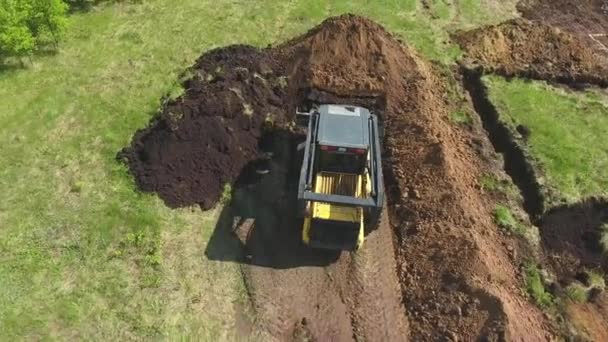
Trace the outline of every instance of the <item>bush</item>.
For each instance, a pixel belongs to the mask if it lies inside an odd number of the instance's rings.
[[[0,58],[4,58],[12,56],[19,57],[31,54],[34,50],[43,46],[51,42],[57,43],[61,36],[67,23],[66,13],[68,6],[61,0],[0,0]]]

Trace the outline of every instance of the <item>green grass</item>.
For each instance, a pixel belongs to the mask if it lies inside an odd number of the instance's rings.
[[[491,174],[485,174],[480,178],[480,183],[482,187],[485,191],[497,193],[502,194],[508,198],[508,199],[515,200],[519,198],[520,194],[518,189],[511,181],[498,179],[495,175]]]
[[[605,280],[603,274],[597,271],[587,270],[586,273],[588,277],[589,281],[589,284],[591,288],[596,288],[601,290],[605,290],[606,286]]]
[[[578,303],[583,303],[587,301],[588,297],[588,289],[583,285],[577,282],[575,282],[571,284],[566,288],[566,296],[571,300]]]
[[[501,205],[497,205],[493,212],[494,220],[497,225],[514,233],[520,235],[525,235],[526,229],[515,217],[512,212],[508,207]]]
[[[504,228],[512,229],[513,230],[517,228],[518,222],[513,215],[510,209],[506,207],[501,205],[497,205],[494,211],[494,218],[496,223],[500,226]]]
[[[603,142],[608,134],[608,106],[601,100],[601,96],[594,92],[574,93],[552,87],[544,83],[519,80],[508,81],[496,76],[484,77],[484,82],[489,85],[491,99],[497,106],[504,122],[513,128],[520,124],[527,126],[532,133],[525,145],[533,161],[544,175],[544,183],[552,202],[563,200],[572,203],[591,196],[608,196],[608,149]]]
[[[608,223],[605,223],[600,226],[600,244],[604,252],[604,253],[608,253]]]
[[[543,308],[549,308],[553,306],[555,302],[553,295],[550,292],[546,291],[540,271],[536,264],[530,262],[525,265],[524,269],[525,275],[525,281],[526,289],[528,293],[532,298],[537,305]]]
[[[352,12],[368,16],[379,21],[428,57],[443,63],[452,63],[461,51],[449,41],[448,31],[501,20],[514,13],[515,1],[491,2],[495,7],[481,8],[472,1],[461,1],[457,9],[440,1],[433,2],[436,18],[422,11],[419,1],[308,1],[148,0],[139,4],[111,4],[71,16],[67,36],[56,55],[36,56],[26,70],[4,68],[0,74],[0,287],[0,340],[43,339],[121,340],[126,339],[191,338],[206,340],[232,340],[236,301],[242,300],[244,290],[237,264],[208,261],[203,255],[219,211],[202,213],[197,209],[169,210],[155,196],[138,193],[125,167],[115,160],[116,152],[128,143],[136,129],[144,127],[157,110],[162,95],[180,96],[179,76],[203,51],[234,43],[246,43],[265,46],[304,32],[330,15]]]
[[[450,115],[450,119],[455,123],[463,125],[471,125],[473,122],[472,118],[468,112],[461,110],[459,110],[454,112]]]
[[[587,279],[584,284],[577,281],[573,282],[566,287],[566,296],[571,300],[578,303],[584,303],[588,301],[590,290],[595,288],[602,291],[606,288],[605,280],[603,274],[596,271],[590,270],[586,270]]]
[[[227,183],[226,183],[223,188],[222,195],[221,193],[220,199],[220,203],[225,204],[223,205],[229,204],[232,199],[233,191],[231,184]]]

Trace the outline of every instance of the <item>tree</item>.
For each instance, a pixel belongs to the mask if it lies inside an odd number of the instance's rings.
[[[45,45],[51,41],[56,44],[60,38],[64,30],[67,23],[66,15],[67,5],[61,0],[0,0],[0,58],[12,56],[19,57],[30,54],[35,50]]]
[[[31,32],[33,37],[35,37],[39,45],[42,45],[46,42],[45,39],[51,38],[56,44],[63,33],[67,23],[66,12],[67,14],[68,5],[62,0],[25,0],[30,2],[30,12],[27,18],[27,25]]]
[[[29,10],[29,4],[12,0],[0,0],[0,56],[15,55],[20,56],[31,52],[35,44],[34,39],[26,23],[26,17]]]

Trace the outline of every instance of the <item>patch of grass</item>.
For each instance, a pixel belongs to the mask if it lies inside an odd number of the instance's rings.
[[[515,217],[512,212],[508,207],[501,205],[497,205],[494,210],[493,214],[495,223],[502,228],[506,229],[518,235],[525,235],[526,229]]]
[[[486,191],[498,193],[505,195],[508,199],[516,199],[520,196],[518,188],[511,182],[507,180],[498,179],[495,175],[491,174],[485,174],[481,177],[480,181],[482,188]]]
[[[450,116],[450,119],[455,123],[465,125],[471,125],[473,121],[472,122],[472,118],[468,112],[461,110],[453,112]]]
[[[588,277],[590,287],[599,289],[603,291],[606,287],[605,279],[603,274],[599,272],[591,270],[587,270],[586,273]]]
[[[608,223],[605,223],[600,226],[600,245],[605,253],[608,253]]]
[[[542,277],[540,271],[538,267],[535,263],[530,262],[525,265],[524,269],[525,275],[525,281],[526,289],[528,293],[533,299],[537,305],[543,308],[548,308],[554,305],[555,301],[554,297],[550,292],[546,291]]]
[[[232,199],[233,193],[233,189],[231,184],[230,183],[226,183],[223,188],[223,190],[220,198],[220,202],[224,205],[229,204]]]
[[[543,82],[533,82],[516,79],[511,81],[495,76],[484,77],[484,82],[489,86],[491,99],[499,108],[501,119],[514,129],[517,125],[522,124],[530,129],[531,135],[524,145],[536,165],[545,176],[544,183],[547,190],[557,200],[563,200],[572,203],[591,196],[608,196],[608,150],[604,144],[598,142],[603,141],[608,134],[608,106],[597,99],[598,94],[587,92],[571,92],[553,87]]]
[[[566,296],[571,300],[578,303],[583,303],[587,301],[588,297],[588,289],[583,285],[577,282],[572,282],[566,289]]]
[[[497,205],[494,211],[494,219],[497,224],[502,227],[514,230],[517,226],[518,222],[513,215],[510,209],[506,207],[501,205]]]

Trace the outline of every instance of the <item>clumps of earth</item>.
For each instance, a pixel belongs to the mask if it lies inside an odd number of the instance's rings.
[[[453,35],[455,39],[465,51],[466,55],[463,63],[470,68],[480,68],[485,72],[492,72],[506,76],[514,76],[555,81],[565,83],[586,83],[604,86],[608,86],[608,60],[591,48],[587,42],[573,35],[558,28],[541,23],[529,21],[525,19],[515,19],[499,24]]]

